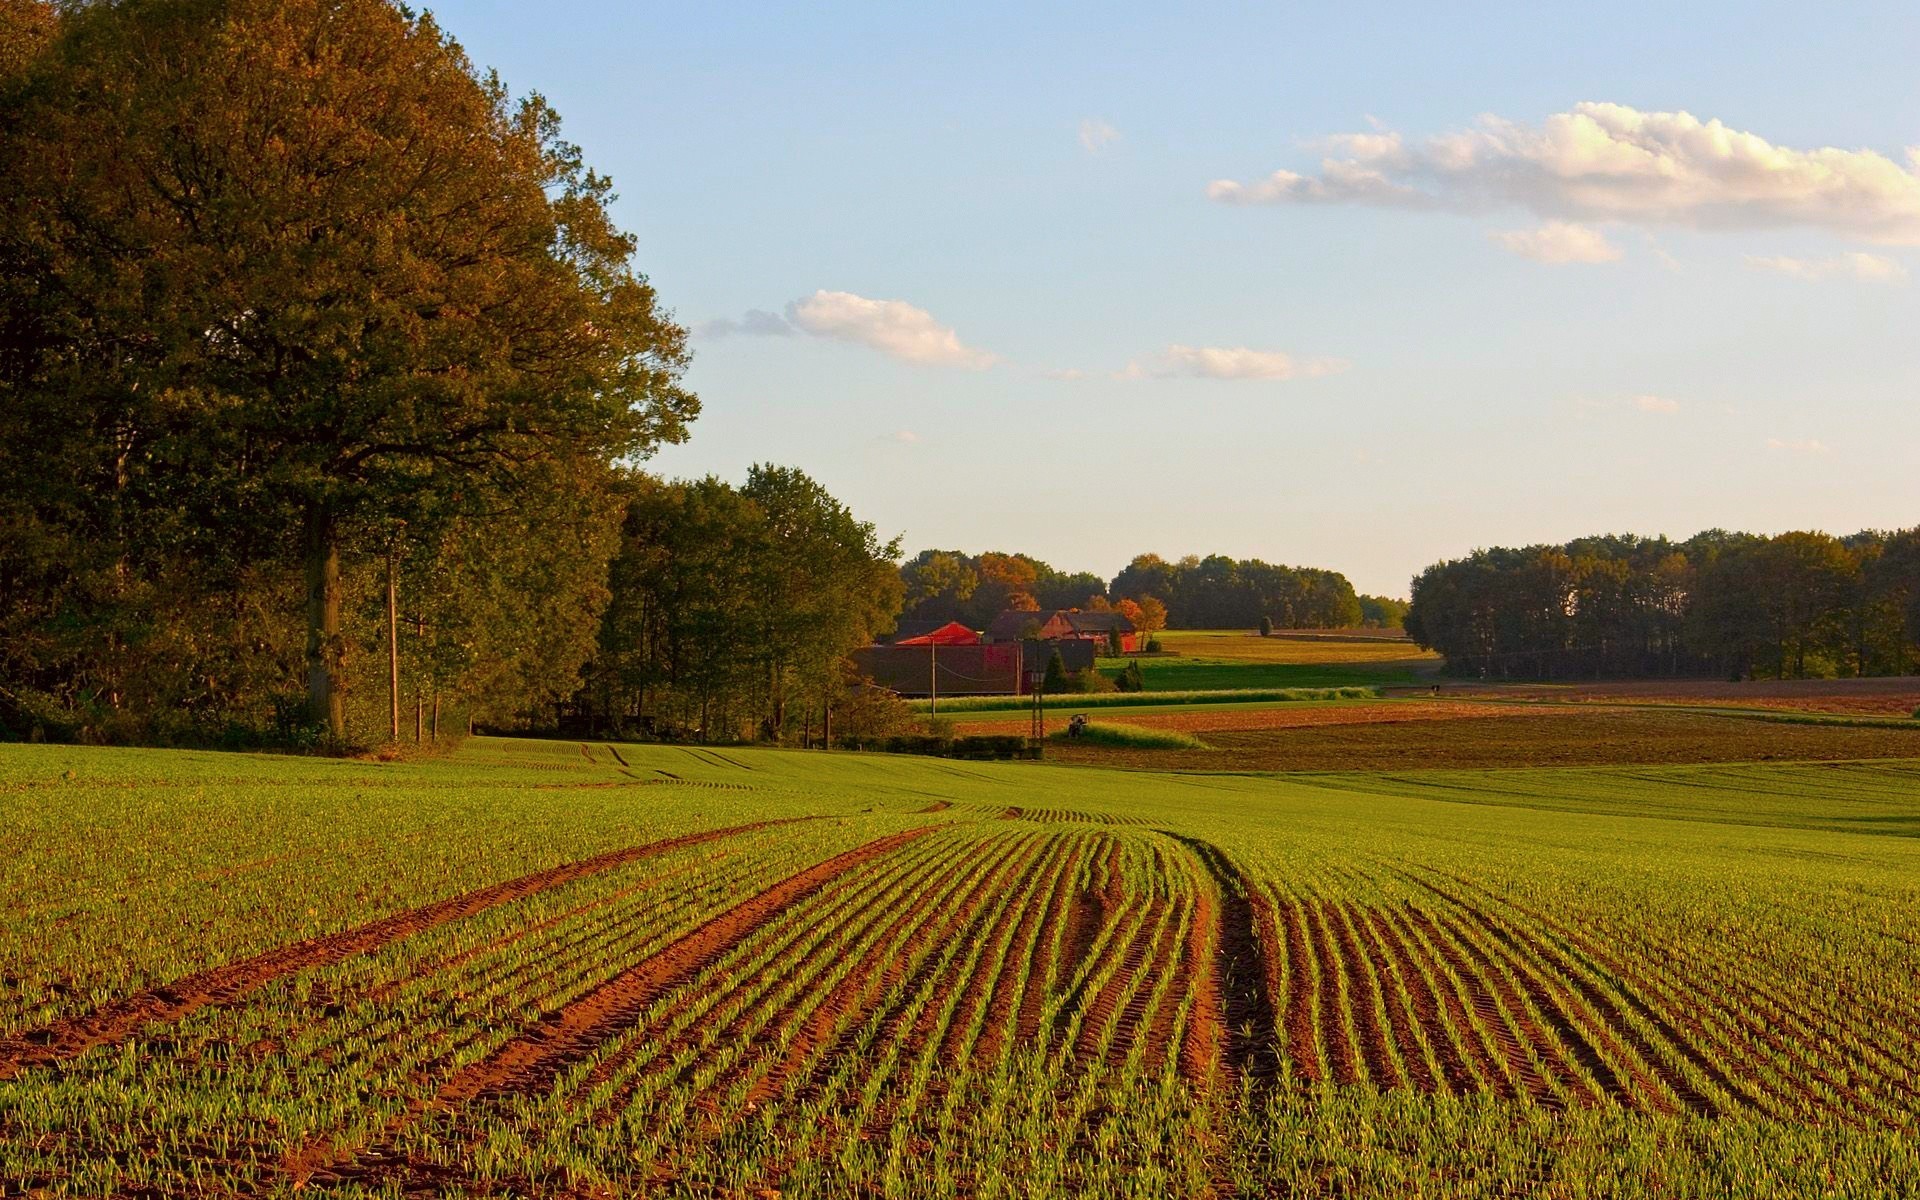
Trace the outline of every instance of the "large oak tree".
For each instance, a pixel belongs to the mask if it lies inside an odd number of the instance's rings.
[[[67,486],[129,498],[121,508],[165,515],[171,532],[209,554],[238,543],[280,548],[304,562],[310,716],[342,735],[341,553],[349,531],[395,523],[423,510],[497,507],[527,478],[571,471],[590,478],[682,436],[698,404],[679,384],[686,342],[630,262],[636,245],[608,217],[609,187],[559,135],[556,114],[538,95],[516,103],[431,21],[383,0],[132,0],[73,8],[52,27],[45,6],[8,0],[7,97],[0,179],[11,210],[0,219],[0,251],[9,269],[5,319],[20,350],[5,364],[11,428],[54,448]]]

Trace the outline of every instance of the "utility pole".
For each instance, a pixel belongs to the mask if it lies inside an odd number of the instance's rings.
[[[937,641],[929,642],[930,658],[929,689],[930,695],[930,717],[929,732],[932,733],[937,719]]]
[[[395,576],[395,560],[396,554],[394,542],[390,540],[388,548],[386,567],[386,592],[389,662],[390,708],[390,741],[397,744],[400,739],[399,661],[397,643],[397,600]]]

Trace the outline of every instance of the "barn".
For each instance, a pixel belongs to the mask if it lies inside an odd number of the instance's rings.
[[[1114,632],[1119,634],[1121,652],[1126,653],[1138,652],[1142,647],[1143,639],[1133,623],[1122,613],[1115,611],[1042,610],[1002,612],[989,626],[984,639],[991,644],[1010,642],[1027,636],[1054,643],[1083,641],[1094,644],[1098,652],[1104,652]]]

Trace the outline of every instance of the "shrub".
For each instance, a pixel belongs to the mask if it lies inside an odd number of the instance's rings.
[[[1075,742],[1130,749],[1206,749],[1206,744],[1192,735],[1174,730],[1151,728],[1115,722],[1089,722]],[[1069,740],[1069,735],[1063,730],[1050,735],[1048,741],[1063,742]]]
[[[1059,651],[1055,650],[1051,654],[1046,667],[1043,684],[1043,690],[1048,693],[1054,693],[1066,690],[1068,683],[1068,674],[1062,657]]]
[[[1261,616],[1259,624],[1259,635],[1262,637],[1269,637],[1273,631],[1273,624],[1271,618],[1266,616]]]
[[[1104,673],[1094,668],[1089,668],[1085,670],[1068,674],[1063,692],[1085,694],[1111,693],[1119,689],[1115,681]]]
[[[1161,653],[1163,649],[1162,643],[1156,635],[1148,639],[1144,650],[1149,653]]]
[[[1118,691],[1128,693],[1137,693],[1145,690],[1143,673],[1138,662],[1134,660],[1127,665],[1115,679]]]
[[[1911,716],[1916,720],[1920,720],[1920,707],[1916,707]]]

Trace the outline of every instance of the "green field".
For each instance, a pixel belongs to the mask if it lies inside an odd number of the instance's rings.
[[[1441,660],[1407,642],[1379,640],[1311,640],[1280,637],[1262,638],[1248,631],[1172,630],[1157,634],[1169,656],[1144,656],[1139,659],[1148,691],[1191,691],[1244,688],[1289,688],[1366,687],[1420,683],[1436,673]],[[1129,657],[1099,659],[1098,667],[1111,673],[1126,667]]]
[[[0,794],[9,833],[0,946],[0,1177],[7,1190],[97,1195],[694,1194],[784,1195],[1897,1196],[1920,1190],[1920,762],[1294,775],[1190,775],[787,751],[611,746],[479,739],[448,760],[397,764],[152,751],[0,747]]]

